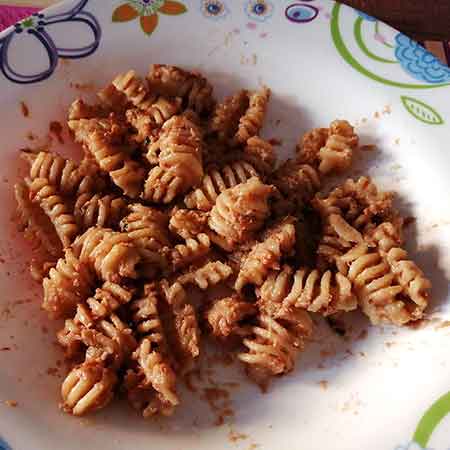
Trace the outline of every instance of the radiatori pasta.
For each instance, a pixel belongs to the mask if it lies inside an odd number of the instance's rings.
[[[403,247],[403,220],[393,204],[394,193],[380,191],[371,178],[348,179],[329,190],[327,176],[349,169],[360,138],[346,120],[336,120],[327,127],[313,129],[300,138],[294,158],[280,162],[273,141],[260,136],[270,98],[270,89],[241,90],[217,103],[210,82],[199,73],[167,65],[153,65],[145,79],[132,70],[119,74],[98,94],[96,104],[77,99],[68,108],[68,126],[82,150],[80,163],[46,149],[20,151],[29,173],[15,185],[19,228],[33,247],[32,273],[43,285],[42,307],[52,319],[64,319],[64,326],[57,333],[57,341],[73,364],[61,387],[62,409],[78,417],[104,407],[120,392],[143,417],[170,415],[184,403],[179,393],[180,380],[203,359],[203,339],[216,339],[244,364],[251,379],[264,384],[272,378],[294,370],[297,357],[314,333],[313,324],[320,316],[343,315],[359,308],[373,324],[388,323],[401,326],[425,317],[431,283]]]

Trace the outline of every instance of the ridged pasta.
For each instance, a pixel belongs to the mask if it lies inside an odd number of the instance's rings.
[[[243,342],[247,348],[247,352],[238,353],[238,358],[247,365],[250,371],[255,370],[259,373],[254,377],[279,375],[289,372],[293,369],[297,354],[304,349],[304,336],[296,332],[291,331],[288,323],[285,327],[278,321],[267,315],[261,314],[258,318],[258,325],[252,327],[252,336],[244,339]],[[301,321],[306,321],[305,330],[311,328],[309,316],[303,314]]]
[[[420,319],[427,304],[427,294],[430,284],[418,267],[412,262],[407,259],[407,253],[400,248],[390,244],[386,247],[370,247],[367,243],[363,242],[339,257],[339,261],[341,269],[352,283],[362,309],[374,324],[389,322],[398,325],[402,325],[412,320]],[[382,224],[378,230],[378,242],[386,241],[384,227],[389,225]],[[389,227],[395,228],[391,223]]]
[[[205,314],[205,318],[211,330],[213,336],[217,338],[226,338],[232,335],[244,336],[251,333],[251,326],[243,324],[243,321],[257,314],[257,307],[253,304],[246,301],[237,295],[223,298],[216,301],[208,308]]]
[[[305,268],[301,268],[295,271],[289,266],[285,265],[280,272],[271,271],[258,291],[258,301],[261,310],[273,317],[277,318],[282,310],[292,307],[305,309],[311,312],[319,313],[325,316],[342,311],[346,312],[356,309],[358,305],[356,298],[352,291],[352,282],[340,273],[333,274],[330,270],[322,274],[316,269],[312,270]]]
[[[230,141],[236,133],[238,128],[240,119],[245,113],[249,106],[249,98],[248,91],[244,90],[240,90],[235,94],[224,99],[222,103],[217,104],[214,110],[210,123],[210,132],[221,141],[226,142]]]
[[[336,120],[330,124],[329,133],[325,146],[320,149],[319,153],[320,163],[318,168],[321,174],[327,174],[331,172],[341,172],[347,169],[351,166],[353,151],[357,146],[359,141],[358,136],[354,133],[354,129],[347,121],[341,120]]]
[[[141,262],[141,256],[138,250],[131,240],[127,233],[114,232],[108,229],[94,227],[89,229],[74,242],[74,253],[79,256],[80,263],[90,264],[95,270],[99,277],[106,281],[119,282],[124,278],[137,278],[136,266]]]
[[[321,182],[320,175],[314,167],[308,164],[299,163],[292,160],[287,160],[274,172],[272,182],[285,197],[296,204],[298,208],[301,207],[311,200],[321,187]]]
[[[112,84],[118,91],[123,93],[132,105],[144,111],[149,111],[153,106],[158,96],[149,91],[143,80],[138,76],[134,70],[130,70],[127,72],[116,76],[112,83]]]
[[[215,204],[211,211],[208,223],[211,229],[224,238],[232,245],[249,238],[252,232],[259,230],[263,225],[270,212],[268,200],[273,191],[273,187],[263,184],[258,178],[254,177],[245,182],[237,185],[224,191],[218,196]]]
[[[177,282],[170,284],[165,280],[161,280],[161,287],[162,293],[166,303],[171,307],[172,317],[171,326],[172,332],[167,336],[178,362],[181,366],[181,370],[189,366],[193,359],[197,358],[200,353],[200,332],[195,311],[192,305],[187,302],[187,295],[185,290],[181,283]]]
[[[187,238],[184,244],[175,245],[170,254],[171,262],[174,269],[176,270],[189,265],[195,261],[205,256],[209,253],[211,246],[211,242],[207,233],[200,233],[194,238]]]
[[[37,178],[29,183],[30,198],[39,204],[54,226],[57,234],[64,248],[66,248],[71,244],[78,233],[78,227],[74,216],[67,202],[63,199],[54,186],[50,185],[48,179],[42,178]]]
[[[86,300],[86,304],[79,304],[74,319],[75,323],[80,323],[89,328],[93,326],[96,321],[103,319],[110,315],[120,307],[130,302],[133,296],[133,290],[118,284],[107,281],[102,284],[101,288],[97,288],[94,295]]]
[[[248,139],[242,153],[243,159],[249,163],[262,175],[267,176],[273,172],[276,162],[276,156],[272,144],[258,136],[254,136]]]
[[[341,215],[351,225],[359,231],[368,232],[379,224],[385,221],[393,222],[400,227],[401,221],[393,205],[393,193],[380,191],[372,180],[368,177],[361,177],[356,180],[349,179],[331,191],[327,197],[321,197],[317,196],[313,201],[313,205],[325,221],[332,214]]]
[[[252,165],[244,161],[237,161],[226,165],[220,169],[216,168],[210,168],[202,179],[200,187],[191,192],[185,197],[184,201],[187,207],[193,209],[198,209],[204,211],[208,211],[212,209],[219,195],[227,189],[234,187],[241,183],[245,182],[251,178],[259,175]]]
[[[85,230],[91,227],[116,227],[124,215],[126,210],[127,202],[121,197],[109,194],[105,195],[90,193],[85,193],[78,196],[75,202],[74,209],[74,215],[80,230]]]
[[[86,362],[72,369],[63,382],[61,389],[61,393],[63,400],[62,408],[67,412],[76,416],[80,416],[105,407],[113,397],[115,387],[118,381],[115,372],[111,369],[107,368],[100,362]]]
[[[48,276],[43,280],[44,300],[43,298],[42,308],[47,311],[51,318],[69,317],[75,311],[77,304],[82,302],[89,296],[94,285],[94,276],[89,267],[82,263],[80,261],[71,249],[66,249],[64,257],[59,259],[55,267],[50,269]]]
[[[101,180],[95,179],[85,168],[81,167],[71,160],[62,157],[57,154],[44,151],[37,153],[26,152],[22,151],[23,157],[29,162],[30,166],[29,178],[32,181],[38,178],[42,178],[47,179],[50,185],[54,186],[61,195],[70,195],[88,193],[95,191],[98,187],[103,187]]]
[[[189,72],[174,66],[154,64],[147,77],[148,84],[150,90],[164,96],[173,97],[181,97],[185,108],[190,109],[201,115],[209,114],[214,106],[215,102],[213,95],[213,88],[206,79],[197,72]]]
[[[25,238],[31,242],[34,249],[42,248],[47,253],[53,257],[58,257],[62,255],[62,245],[53,225],[48,217],[38,205],[32,203],[30,199],[30,193],[26,184],[22,182],[14,185],[14,190],[17,207],[18,218],[21,232],[23,231]]]
[[[244,287],[249,284],[260,286],[271,269],[278,269],[282,256],[290,253],[294,248],[296,241],[296,232],[293,218],[287,218],[280,223],[269,229],[264,240],[256,244],[244,260],[240,268],[235,285],[236,292],[241,292]]]
[[[271,92],[269,88],[264,87],[259,91],[252,92],[249,96],[249,106],[244,115],[240,118],[237,133],[236,131],[235,140],[237,144],[245,144],[251,137],[258,136],[263,124],[265,118],[267,106],[269,101]]]
[[[144,378],[140,386],[145,389],[152,388],[159,393],[162,401],[173,407],[179,405],[179,399],[176,390],[176,375],[170,364],[162,354],[152,350],[152,344],[149,339],[144,338],[132,356],[138,362],[138,370],[142,372]]]
[[[153,208],[136,203],[129,205],[129,214],[121,221],[120,226],[122,232],[127,233],[129,239],[135,243],[139,247],[153,251],[158,251],[170,245],[167,228],[168,226],[168,218],[166,214]]]
[[[82,119],[78,120],[73,120],[68,122],[69,127],[74,133],[76,141],[86,146],[95,159],[101,170],[109,174],[113,183],[122,189],[125,194],[133,198],[137,197],[141,191],[144,178],[144,170],[137,162],[131,159],[123,145],[120,142],[123,132],[120,126],[116,124],[113,119]]]
[[[185,209],[178,210],[171,216],[169,224],[169,229],[180,236],[184,239],[194,238],[205,231],[207,228],[207,222],[208,218],[206,214],[200,211],[189,210]]]
[[[318,168],[320,161],[319,153],[321,148],[325,147],[329,134],[329,128],[315,128],[306,133],[300,140],[296,147],[298,163],[307,164],[315,168]]]
[[[227,280],[232,274],[232,270],[230,266],[220,261],[213,261],[207,263],[201,267],[187,273],[179,277],[178,280],[182,285],[193,284],[197,285],[200,289],[205,290],[211,287]]]
[[[183,191],[184,185],[183,179],[179,177],[175,168],[166,171],[159,166],[155,166],[151,170],[146,180],[143,194],[143,198],[148,201],[154,203],[162,203],[167,204],[171,202]]]

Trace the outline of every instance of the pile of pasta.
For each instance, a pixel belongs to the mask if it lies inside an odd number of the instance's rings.
[[[22,228],[37,253],[31,271],[43,284],[43,307],[53,319],[66,319],[56,338],[74,365],[62,384],[62,408],[67,412],[79,416],[103,407],[119,392],[146,417],[156,414],[170,415],[180,403],[177,385],[185,374],[192,370],[201,354],[204,337],[219,341],[223,350],[237,356],[253,379],[260,382],[292,371],[297,357],[313,333],[312,314],[331,316],[359,309],[375,324],[386,323],[401,325],[421,318],[427,305],[430,283],[403,248],[402,219],[393,204],[394,194],[380,191],[369,178],[348,179],[330,191],[321,190],[328,176],[348,170],[359,140],[351,124],[341,119],[307,133],[298,142],[295,158],[279,164],[273,145],[260,136],[270,96],[267,86],[255,91],[242,90],[219,103],[214,99],[212,86],[201,74],[166,65],[154,65],[144,80],[132,71],[118,75],[99,95],[94,105],[77,98],[68,111],[68,127],[84,153],[79,163],[49,151],[22,151],[22,155],[29,165],[29,175],[14,187]]]

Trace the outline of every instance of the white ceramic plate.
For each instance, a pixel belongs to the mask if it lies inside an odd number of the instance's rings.
[[[1,226],[0,374],[0,432],[4,448],[17,450],[88,449],[116,449],[201,450],[205,449],[340,450],[449,449],[450,443],[450,366],[448,362],[449,331],[444,321],[449,319],[450,188],[448,140],[450,129],[450,70],[409,39],[380,22],[327,0],[185,0],[87,1],[63,3],[0,34],[0,140]],[[132,67],[144,74],[152,62],[175,64],[202,70],[215,85],[219,98],[243,86],[270,85],[273,95],[265,135],[283,140],[282,155],[289,155],[298,136],[311,127],[327,124],[334,118],[346,118],[355,123],[364,143],[377,145],[378,151],[362,153],[353,172],[363,171],[374,176],[382,187],[399,191],[399,203],[405,213],[418,219],[409,231],[410,250],[434,283],[431,310],[433,320],[420,330],[369,327],[366,339],[356,339],[368,326],[364,320],[355,316],[349,339],[344,339],[319,326],[317,341],[309,346],[293,374],[276,381],[265,396],[241,378],[239,370],[214,365],[215,379],[231,392],[229,400],[219,402],[219,411],[231,407],[234,413],[222,426],[213,425],[218,416],[198,394],[183,392],[184,407],[170,420],[144,421],[121,401],[95,416],[79,420],[58,411],[60,369],[54,370],[62,355],[53,343],[57,324],[50,323],[39,309],[40,289],[31,281],[27,267],[27,248],[11,219],[14,208],[12,187],[18,173],[18,148],[37,144],[29,133],[45,140],[50,120],[64,121],[66,107],[75,96],[90,94],[120,72]],[[24,100],[31,114],[25,119],[19,104]],[[53,138],[52,150],[70,149]],[[206,380],[197,383],[199,391],[215,385]],[[240,384],[232,389],[222,382],[238,380]],[[19,402],[16,408],[5,405],[6,399]]]

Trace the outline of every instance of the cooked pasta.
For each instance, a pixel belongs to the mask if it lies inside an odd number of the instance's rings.
[[[23,157],[29,162],[30,166],[29,179],[33,181],[38,178],[43,178],[48,180],[49,184],[53,186],[62,195],[68,195],[90,193],[98,189],[103,187],[102,180],[88,172],[87,168],[79,166],[69,159],[66,159],[56,154],[44,151],[38,153],[34,153],[22,151]]]
[[[240,119],[246,112],[249,106],[249,93],[245,90],[240,90],[239,92],[227,98],[221,103],[217,104],[213,112],[210,124],[210,132],[221,141],[228,142],[232,140],[238,129]]]
[[[91,227],[82,235],[78,237],[74,244],[74,250],[81,263],[88,264],[95,270],[99,277],[106,281],[119,282],[124,278],[137,278],[136,266],[141,262],[141,255],[129,236],[125,233],[114,232],[108,229]]]
[[[46,178],[37,178],[29,182],[30,199],[39,204],[54,226],[57,234],[64,248],[66,248],[71,244],[78,233],[78,227],[74,216],[71,211],[71,208],[58,192],[54,186],[52,186]]]
[[[251,233],[261,229],[270,212],[268,200],[273,191],[273,187],[263,184],[258,178],[254,177],[245,182],[237,185],[224,191],[218,196],[215,204],[211,211],[208,223],[211,229],[224,238],[232,245],[248,239]]]
[[[370,178],[347,179],[328,192],[327,176],[349,169],[360,138],[346,120],[336,120],[326,128],[316,128],[306,133],[297,145],[295,158],[278,162],[276,140],[261,138],[271,92],[266,86],[256,91],[240,90],[217,104],[210,83],[199,73],[168,65],[154,65],[144,80],[133,69],[118,75],[98,93],[94,104],[78,98],[69,107],[68,124],[73,140],[81,146],[80,163],[51,151],[21,150],[20,155],[28,164],[26,176],[14,186],[19,229],[32,244],[31,275],[43,284],[43,308],[52,319],[64,319],[64,326],[55,334],[71,368],[61,387],[62,409],[78,417],[105,406],[116,393],[124,393],[130,405],[144,417],[170,416],[183,401],[178,394],[178,384],[191,370],[201,371],[204,339],[215,339],[225,356],[237,355],[254,381],[265,384],[272,378],[291,371],[314,330],[311,316],[343,316],[359,308],[373,324],[403,325],[424,318],[432,284],[403,248],[403,220],[393,204],[394,193],[381,191]],[[320,344],[322,337],[319,333],[313,338]]]
[[[86,362],[76,367],[68,374],[62,385],[61,392],[63,400],[63,410],[76,416],[80,416],[93,411],[103,408],[109,403],[113,396],[113,392],[118,380],[116,374],[112,369],[104,367],[103,363],[97,362],[94,363]]]
[[[259,91],[255,91],[249,95],[249,106],[244,115],[240,118],[239,122],[238,129],[235,135],[235,141],[239,144],[245,144],[251,137],[258,136],[263,124],[265,117],[268,103],[270,98],[271,92],[269,88],[264,87]]]
[[[193,209],[198,209],[204,211],[208,211],[212,209],[219,195],[227,189],[234,187],[241,183],[244,183],[253,177],[257,177],[258,174],[251,164],[244,161],[237,161],[226,165],[220,169],[212,167],[204,176],[201,182],[201,186],[190,193],[185,197],[184,201],[187,207]]]
[[[42,308],[47,311],[51,318],[68,317],[75,311],[77,305],[85,300],[90,294],[95,282],[93,273],[88,266],[82,264],[79,259],[70,248],[65,251],[65,256],[59,259],[55,267],[50,269],[48,276],[43,280],[44,300],[43,298]]]
[[[185,274],[178,278],[178,281],[183,285],[192,284],[197,285],[200,289],[205,290],[211,287],[227,280],[232,274],[232,270],[230,266],[220,261],[215,261],[207,263],[201,267]]]
[[[134,198],[138,196],[142,189],[142,185],[144,177],[144,169],[136,161],[132,160],[126,150],[120,142],[124,127],[116,124],[114,119],[81,119],[79,120],[72,120],[68,122],[69,127],[74,133],[76,141],[86,146],[95,159],[101,170],[109,174],[112,180],[117,186],[123,190],[124,194]]]
[[[257,314],[257,307],[253,304],[246,301],[237,295],[228,297],[215,301],[207,310],[205,314],[206,321],[211,329],[212,335],[217,338],[226,338],[232,335],[244,336],[251,333],[251,326],[243,322]]]
[[[271,269],[278,269],[282,256],[291,253],[296,243],[296,232],[293,218],[288,218],[281,223],[267,230],[265,239],[261,242],[255,245],[248,255],[241,264],[240,270],[235,285],[236,291],[240,292],[246,285],[251,284],[259,286],[263,283],[266,276]]]
[[[122,197],[109,194],[105,195],[90,193],[85,193],[78,196],[75,202],[74,209],[74,215],[79,229],[84,231],[91,227],[116,227],[124,215],[126,210],[127,202]]]
[[[15,197],[17,205],[17,210],[20,229],[24,234],[25,238],[30,241],[35,249],[41,248],[44,252],[56,258],[62,255],[62,245],[53,225],[50,220],[38,205],[31,202],[29,189],[25,183],[17,183],[14,187]]]
[[[313,270],[302,268],[295,271],[289,266],[285,265],[280,272],[271,271],[258,291],[260,309],[273,317],[279,317],[279,313],[288,308],[293,307],[305,309],[311,312],[319,313],[326,316],[338,312],[347,312],[357,308],[357,300],[352,291],[352,284],[343,274],[327,271],[321,274],[317,269]]]
[[[174,66],[156,64],[152,66],[147,78],[149,89],[153,92],[170,97],[182,97],[185,109],[191,109],[201,115],[209,114],[214,106],[215,102],[213,95],[213,88],[205,78],[197,72],[189,72]]]
[[[297,354],[303,349],[305,336],[289,330],[289,325],[283,326],[280,322],[269,316],[261,313],[258,318],[258,325],[252,327],[252,335],[242,340],[248,351],[240,353],[238,357],[241,361],[247,364],[250,370],[255,369],[266,376],[283,374],[291,371],[294,367]],[[309,321],[305,328],[310,327]]]

